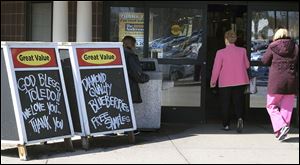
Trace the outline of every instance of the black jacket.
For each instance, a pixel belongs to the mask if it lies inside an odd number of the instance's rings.
[[[147,74],[143,73],[141,65],[137,55],[129,49],[125,48],[124,49],[125,56],[127,69],[128,74],[130,87],[131,91],[132,99],[133,103],[141,103],[142,101],[140,90],[138,83],[145,83],[149,81],[149,77]]]

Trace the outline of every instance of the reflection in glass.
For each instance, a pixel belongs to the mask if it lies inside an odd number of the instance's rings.
[[[250,97],[250,108],[265,108],[266,102],[267,89],[268,81],[269,67],[261,66],[251,66],[251,73],[252,77],[256,77],[257,79],[257,93],[255,94],[251,94]],[[295,99],[295,103],[294,107],[296,107],[296,97]]]
[[[198,60],[198,53],[202,46],[203,20],[202,9],[162,8],[151,8],[149,15],[149,57],[153,58],[176,59],[191,59]],[[162,104],[162,106],[191,106],[200,107],[200,96],[201,92],[200,79],[200,69],[194,65],[185,65],[164,64],[160,65],[160,70],[163,74]]]
[[[276,11],[276,26],[277,30],[279,28],[287,28],[287,11]]]
[[[152,58],[165,58],[180,59],[184,58],[197,59],[198,55],[198,52],[202,45],[202,30],[203,26],[202,11],[197,9],[187,9],[165,8],[155,8],[150,10],[149,35],[149,53]]]
[[[143,57],[144,41],[144,12],[142,8],[128,7],[111,7],[110,20],[110,33],[109,37],[110,41],[119,42],[122,40],[124,36],[129,35],[135,37],[137,42],[136,44],[136,48],[135,52],[141,57]]]
[[[194,65],[173,65],[163,64],[165,65],[160,65],[160,69],[163,73],[163,77],[164,79],[163,83],[162,96],[162,106],[188,106],[199,107],[200,105],[201,88],[200,81],[194,81]]]
[[[162,71],[164,80],[170,80],[175,81],[181,79],[191,79],[191,81],[193,80],[192,77],[193,79],[195,69],[194,65],[180,65],[164,64],[165,65],[160,65],[160,71]]]
[[[267,86],[268,81],[269,67],[261,66],[251,66],[251,75],[252,77],[256,77],[257,79],[257,86]]]
[[[297,43],[299,46],[299,12],[288,12],[288,20],[289,18],[288,26],[290,35]]]
[[[288,22],[288,27],[290,35],[299,45],[299,12],[295,12],[277,11],[265,11],[261,12],[252,12],[252,17],[251,40],[251,61],[260,61],[268,46],[271,41],[276,29],[274,28],[286,28]],[[251,66],[251,73],[253,77],[257,77],[257,83],[258,93],[250,95],[250,107],[261,108],[265,108],[266,103],[267,87],[268,81],[269,67],[261,66]],[[275,12],[276,12],[276,21],[275,18]],[[296,98],[295,101],[296,104]]]
[[[275,13],[272,11],[265,11],[261,12],[253,12],[252,15],[252,19],[251,38],[251,61],[260,61],[260,60],[262,56],[265,52],[274,34],[275,28]]]
[[[251,94],[250,97],[250,106],[251,108],[255,107],[258,108],[264,108],[266,104],[266,100],[267,90],[268,79],[269,67],[259,66],[252,66],[251,69],[251,73],[252,77],[257,77],[257,93],[255,94]]]
[[[271,42],[276,29],[279,28],[288,28],[290,35],[298,44],[299,46],[299,12],[276,11],[261,11],[263,12],[252,12],[252,16],[251,39],[251,61],[260,61],[262,56],[265,52],[270,42]],[[276,20],[275,19],[276,16]]]

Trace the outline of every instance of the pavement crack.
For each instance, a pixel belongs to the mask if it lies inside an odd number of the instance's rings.
[[[182,156],[187,163],[187,164],[191,164],[188,160],[178,148],[174,143],[172,139],[171,139],[169,135],[167,135],[168,138],[172,144],[175,148],[178,153]]]

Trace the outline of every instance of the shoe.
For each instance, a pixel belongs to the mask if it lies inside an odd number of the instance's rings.
[[[243,119],[241,118],[239,118],[237,124],[237,132],[240,133],[242,132],[243,126]]]
[[[278,132],[275,132],[275,138],[277,138],[278,139],[280,135],[280,131],[276,131]]]
[[[228,125],[226,126],[224,126],[223,130],[227,131],[231,130],[230,129]]]
[[[283,140],[285,139],[290,128],[287,126],[285,126],[281,128],[279,138],[278,136],[278,140],[282,141]]]

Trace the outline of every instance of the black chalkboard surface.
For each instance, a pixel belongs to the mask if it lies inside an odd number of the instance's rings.
[[[81,78],[81,82],[84,95],[85,103],[87,114],[90,131],[92,133],[107,132],[129,128],[133,127],[132,119],[126,87],[123,68],[111,68],[107,69],[80,69]]]
[[[16,75],[17,89],[19,93],[20,102],[21,104],[22,116],[28,141],[51,138],[55,137],[59,137],[67,135],[71,135],[71,132],[64,97],[63,91],[62,84],[60,80],[60,75],[58,70],[41,70],[39,71],[16,71]]]

